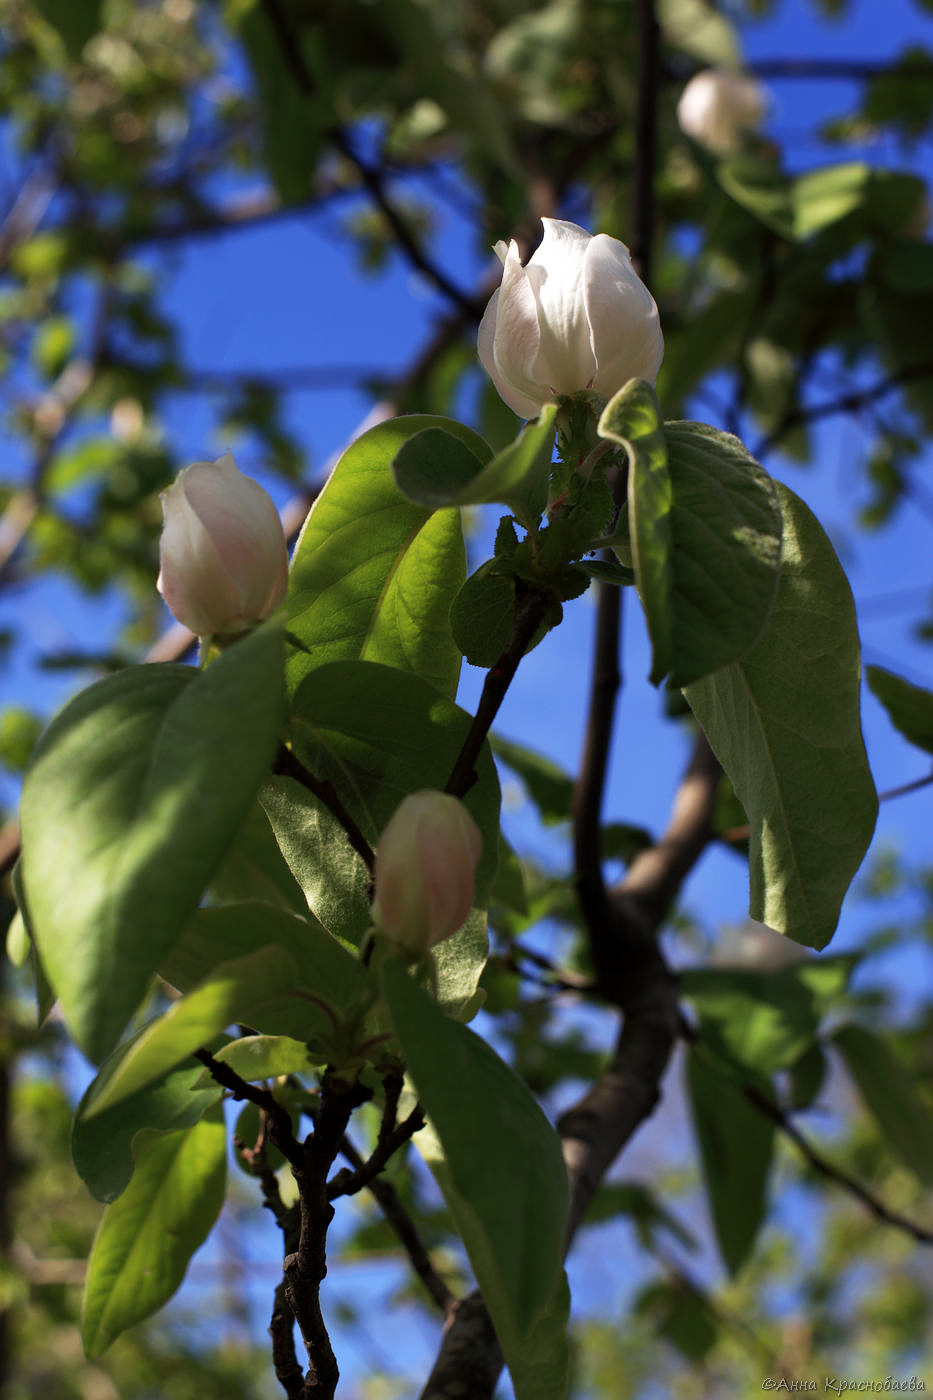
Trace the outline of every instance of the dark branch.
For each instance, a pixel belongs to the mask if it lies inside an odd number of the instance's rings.
[[[771,1121],[793,1142],[812,1169],[828,1180],[840,1186],[864,1205],[879,1222],[905,1232],[917,1242],[926,1245],[933,1245],[933,1231],[922,1226],[886,1206],[875,1194],[848,1172],[832,1163],[815,1149],[800,1131],[787,1113],[753,1086],[744,1085],[744,1096],[760,1113]]]
[[[341,127],[333,127],[326,133],[329,140],[357,172],[362,183],[389,226],[400,248],[414,267],[428,277],[447,298],[465,314],[478,321],[484,308],[454,283],[438,265],[422,249],[407,222],[388,196],[384,171],[364,160],[355,150],[346,132]],[[309,99],[316,97],[315,83],[303,59],[300,44],[279,0],[264,0],[264,8],[286,67],[301,92]]]
[[[297,1322],[307,1349],[310,1365],[299,1400],[333,1400],[339,1378],[339,1370],[320,1306],[320,1286],[326,1274],[326,1240],[334,1209],[327,1197],[327,1177],[345,1133],[352,1111],[371,1095],[359,1082],[350,1085],[328,1071],[322,1079],[319,1107],[314,1117],[314,1129],[303,1145],[301,1164],[294,1169],[300,1197],[300,1230],[297,1250],[286,1256],[283,1267],[286,1297]]]
[[[508,645],[487,674],[475,716],[446,786],[446,792],[458,797],[464,796],[477,780],[475,765],[502,702],[528,646],[555,601],[551,594],[535,590],[517,580],[512,630]]]
[[[922,379],[933,378],[933,361],[913,365],[893,373],[866,389],[853,391],[831,400],[789,411],[772,431],[759,441],[752,453],[758,460],[774,449],[789,432],[796,428],[828,417],[846,413],[857,413],[906,384]]]
[[[392,1184],[378,1176],[366,1181],[366,1187],[377,1201],[386,1220],[404,1249],[415,1273],[422,1282],[432,1300],[446,1317],[455,1305],[455,1296],[434,1268],[429,1255],[409,1215]],[[363,1173],[368,1165],[349,1139],[344,1137],[340,1150],[355,1170],[350,1174],[356,1179]]]
[[[195,1058],[205,1065],[214,1081],[229,1091],[235,1100],[246,1100],[253,1103],[265,1113],[268,1119],[269,1139],[294,1168],[300,1166],[302,1161],[302,1148],[294,1134],[290,1115],[270,1091],[245,1081],[225,1063],[219,1061],[204,1048],[194,1051]]]

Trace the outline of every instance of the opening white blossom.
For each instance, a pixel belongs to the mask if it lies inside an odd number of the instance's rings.
[[[656,303],[634,269],[628,247],[606,234],[592,235],[574,223],[545,218],[543,242],[523,268],[516,243],[500,241],[495,249],[503,265],[502,283],[488,303],[478,334],[478,356],[504,401],[522,418],[535,418],[543,405],[559,397],[590,388],[609,398],[634,376],[655,382],[663,356],[663,340]]]

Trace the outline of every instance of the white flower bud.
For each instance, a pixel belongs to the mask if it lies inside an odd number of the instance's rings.
[[[768,105],[767,93],[753,78],[729,71],[708,69],[697,73],[686,85],[677,106],[677,117],[682,130],[713,153],[724,155],[741,149],[743,133],[756,131],[763,121]]]
[[[655,301],[634,270],[627,246],[606,234],[593,236],[572,222],[544,218],[544,240],[523,268],[516,243],[500,241],[495,249],[503,265],[502,282],[487,306],[478,334],[478,356],[503,400],[522,418],[534,418],[546,402],[589,388],[609,398],[634,376],[655,382],[663,355],[663,340]]]
[[[198,462],[183,470],[171,487],[161,494],[164,521],[160,547],[160,572],[157,586],[175,618],[201,637],[245,631],[269,615],[284,598],[287,585],[287,546],[278,512],[271,498],[258,483],[240,472],[229,452],[215,462]]]
[[[465,923],[474,900],[474,873],[482,851],[482,835],[468,811],[457,798],[434,790],[422,790],[403,799],[379,838],[375,857],[373,921],[391,940],[416,955],[451,936]]]

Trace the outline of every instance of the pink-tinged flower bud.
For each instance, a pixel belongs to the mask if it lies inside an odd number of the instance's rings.
[[[372,916],[375,924],[393,941],[416,955],[451,936],[464,924],[471,910],[474,896],[474,873],[482,851],[482,835],[468,811],[457,798],[434,790],[422,790],[405,798],[390,819],[379,840],[376,851]]]
[[[161,494],[164,521],[160,547],[160,571],[157,586],[176,619],[202,637],[243,632],[267,617],[285,597],[288,563],[284,531],[274,502],[258,483],[240,472],[229,452],[215,462],[198,462],[183,470],[171,487]]]
[[[634,376],[655,382],[664,352],[657,307],[648,289],[635,272],[627,246],[604,233],[593,236],[572,222],[543,218],[544,238],[526,266],[522,266],[517,243],[500,241],[494,248],[503,265],[502,282],[487,305],[478,334],[478,356],[502,398],[520,418],[534,418],[545,403],[589,388],[609,398]]]
[[[697,73],[686,85],[677,106],[678,121],[682,130],[713,153],[723,155],[740,150],[744,133],[756,131],[763,121],[768,104],[766,92],[754,79],[734,72],[709,69]]]

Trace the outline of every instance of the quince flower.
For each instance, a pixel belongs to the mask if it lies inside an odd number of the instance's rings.
[[[697,73],[686,85],[677,106],[677,117],[682,130],[714,154],[725,155],[741,149],[743,133],[758,130],[767,111],[768,100],[765,90],[752,78],[733,72],[708,69]]]
[[[257,482],[240,472],[229,452],[215,462],[198,462],[183,470],[169,489],[161,494],[164,522],[160,545],[160,570],[157,586],[175,618],[201,637],[246,631],[271,614],[286,595],[288,562],[286,541],[278,512],[271,498]]]
[[[523,268],[516,242],[497,242],[495,250],[503,265],[502,282],[488,304],[478,334],[478,356],[503,400],[522,418],[534,418],[545,403],[589,388],[609,398],[634,376],[655,382],[663,355],[663,341],[656,304],[634,269],[627,246],[606,234],[592,235],[572,222],[543,218],[544,240]]]
[[[457,798],[438,791],[423,790],[405,797],[390,819],[377,843],[374,877],[375,895],[372,908],[373,921],[392,941],[417,956],[455,933],[467,919],[473,904],[475,868],[482,852],[482,837],[471,815]]]

